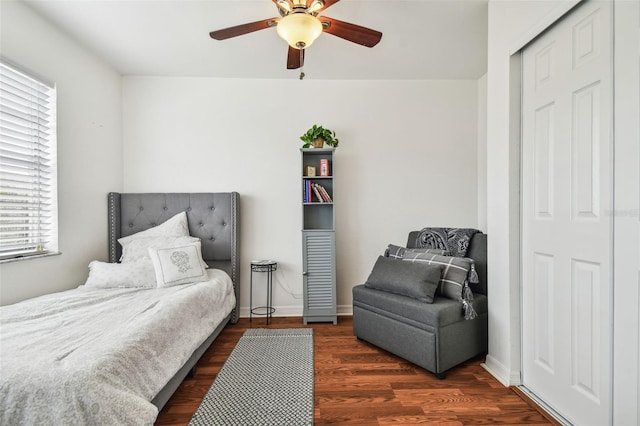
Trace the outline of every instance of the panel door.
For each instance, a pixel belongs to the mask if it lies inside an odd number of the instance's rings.
[[[588,425],[610,424],[611,409],[612,309],[612,217],[612,161],[611,2],[586,1],[523,50],[522,135],[522,280],[523,384],[573,424]]]

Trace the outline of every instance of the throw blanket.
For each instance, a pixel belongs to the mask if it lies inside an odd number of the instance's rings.
[[[421,230],[417,236],[415,245],[419,248],[444,249],[448,251],[451,256],[458,257],[466,257],[471,239],[480,230],[469,228],[448,228],[428,227]],[[474,283],[478,283],[478,278],[473,262],[467,280],[464,285],[461,300],[465,314],[465,319],[474,319],[477,315],[472,304],[473,298],[473,294],[469,287],[469,282]]]
[[[416,241],[416,247],[421,248],[427,248],[444,249],[448,251],[452,257],[465,257],[472,237],[481,230],[466,228],[439,228],[433,227],[431,228],[423,228],[418,235]]]
[[[80,288],[40,297],[0,308],[0,425],[30,424],[68,425],[153,425],[159,411],[150,401],[236,305],[231,279],[224,271],[209,269],[210,281],[158,289],[125,288],[95,289]]]

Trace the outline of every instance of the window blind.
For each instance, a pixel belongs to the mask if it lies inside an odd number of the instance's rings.
[[[53,87],[17,69],[3,61],[0,61],[0,260],[22,257],[57,251],[56,125],[56,93]]]

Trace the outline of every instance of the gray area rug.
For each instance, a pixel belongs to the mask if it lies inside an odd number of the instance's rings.
[[[288,425],[297,426],[313,424],[314,375],[313,356],[313,330],[309,328],[302,329],[249,329],[243,335],[222,368],[189,424],[194,426],[205,425]]]

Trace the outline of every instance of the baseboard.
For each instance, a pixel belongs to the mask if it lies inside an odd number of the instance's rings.
[[[339,316],[352,316],[353,314],[353,305],[338,305],[337,307],[337,311]]]
[[[272,315],[274,317],[302,317],[303,313],[303,310],[302,306],[274,306],[275,310]],[[249,318],[249,307],[240,307],[240,317]],[[254,312],[253,316],[258,318],[265,315],[256,315]]]
[[[502,384],[507,387],[520,385],[521,383],[520,373],[518,372],[511,371],[505,366],[490,355],[487,355],[485,362],[480,365]]]

